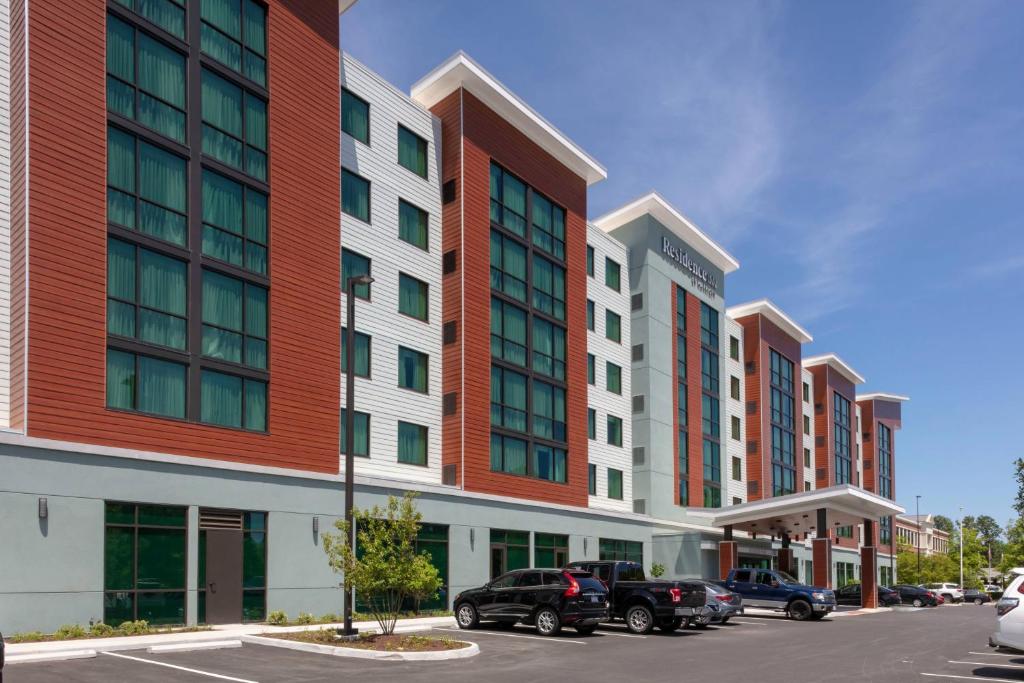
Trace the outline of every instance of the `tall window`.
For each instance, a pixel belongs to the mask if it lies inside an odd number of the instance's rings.
[[[363,457],[369,457],[370,414],[356,411],[353,416],[354,425],[353,438],[354,444],[353,455]],[[340,412],[340,453],[345,455],[345,450],[347,443],[347,430],[346,409],[342,408]]]
[[[563,483],[567,480],[566,388],[567,332],[563,322],[566,317],[565,243],[566,210],[496,164],[490,164],[490,240],[491,330],[491,470]],[[593,359],[588,356],[588,375],[592,375]]]
[[[588,384],[595,385],[596,381],[596,359],[594,355],[587,353],[587,372]]]
[[[202,105],[202,151],[225,164],[263,181],[267,180],[267,103],[261,98],[209,70],[203,69],[201,81]]]
[[[268,264],[267,196],[263,193],[243,185],[213,171],[204,170],[202,181],[202,211],[203,229],[202,248],[203,254],[227,263],[266,276]]]
[[[674,295],[676,307],[675,333],[676,369],[676,393],[677,413],[675,417],[676,423],[678,450],[677,457],[678,489],[678,505],[687,507],[690,501],[689,490],[688,430],[687,425],[688,420],[687,399],[686,326],[686,293],[682,287],[676,286]]]
[[[879,496],[892,499],[892,430],[887,426],[879,422],[877,431],[878,437],[878,459],[879,477]]]
[[[186,507],[107,502],[105,506],[104,573],[104,601],[103,622],[117,625],[125,621],[143,620],[155,625],[184,624],[186,620],[187,528]]]
[[[623,424],[621,418],[613,415],[607,415],[607,444],[621,447],[623,443]]]
[[[202,24],[201,29],[201,45],[203,53],[261,86],[267,86],[266,49],[266,9],[252,0],[202,0],[200,4]]]
[[[617,343],[621,343],[621,317],[617,314],[606,308],[605,332],[606,338]]]
[[[587,272],[588,276],[593,277],[595,270],[595,263],[594,265],[595,255],[594,249],[591,245],[587,245]]]
[[[424,250],[428,250],[428,213],[403,200],[399,200],[399,238],[406,242]]]
[[[362,255],[344,248],[342,254],[341,274],[343,287],[343,291],[347,284],[348,279],[354,277],[371,274],[371,260]],[[354,288],[354,295],[358,298],[369,300],[371,293],[371,284],[357,284]]]
[[[370,222],[370,185],[369,181],[343,168],[341,169],[342,183],[341,191],[342,199],[342,211],[346,214],[354,217],[364,222]]]
[[[621,367],[613,363],[606,361],[606,389],[610,392],[621,395],[622,391],[621,371]]]
[[[367,378],[371,376],[371,350],[372,340],[370,336],[356,331],[354,336],[355,338],[355,347],[354,370],[356,376]],[[341,356],[340,360],[342,373],[347,372],[347,328],[343,327],[341,330]]]
[[[107,110],[133,120],[179,143],[185,142],[185,95],[186,89],[185,56],[179,52],[132,25],[113,16],[107,16]]]
[[[397,459],[399,463],[427,466],[427,446],[428,428],[425,426],[399,421],[398,426],[398,446]]]
[[[611,259],[606,257],[605,262],[605,285],[616,291],[620,291],[621,282],[620,265]]]
[[[588,299],[587,302],[586,315],[587,329],[591,331],[595,331],[595,318],[596,314],[595,309],[595,302]]]
[[[107,8],[107,209],[108,227],[107,406],[114,408],[238,429],[267,431],[270,357],[270,222],[266,8],[253,0],[114,0]],[[195,22],[186,22],[186,3],[198,13]],[[195,98],[188,94],[189,83],[196,87]]]
[[[623,500],[623,471],[616,469],[608,468],[607,472],[608,480],[608,496],[610,499]]]
[[[701,301],[701,345],[702,411],[704,502],[704,507],[721,507],[721,481],[719,372],[718,333],[719,320],[718,311]]]
[[[399,124],[398,129],[398,161],[401,166],[424,178],[427,178],[427,141]]]
[[[834,447],[835,455],[835,484],[847,484],[852,482],[850,411],[850,401],[837,392],[834,392],[834,419],[835,441]]]
[[[526,311],[497,297],[491,297],[491,317],[490,321],[491,331],[491,356],[517,365],[525,367],[527,363],[527,319],[528,315]]]
[[[369,145],[369,104],[364,100],[343,87],[341,93],[341,125],[342,131],[363,143]]]
[[[399,387],[409,389],[423,393],[428,393],[428,366],[429,358],[426,354],[400,346],[398,346]]]
[[[774,349],[770,349],[770,409],[772,460],[772,496],[786,495],[796,492],[796,444],[795,421],[794,364]]]
[[[427,321],[429,314],[429,287],[426,283],[403,273],[399,273],[399,312],[422,321]]]

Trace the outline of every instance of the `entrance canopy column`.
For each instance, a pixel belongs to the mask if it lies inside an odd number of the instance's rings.
[[[780,571],[787,573],[795,577],[797,575],[797,571],[794,560],[794,552],[791,546],[791,540],[788,534],[783,533],[781,540],[782,546],[777,550],[777,566]]]
[[[733,540],[733,529],[731,525],[724,526],[724,533],[723,540],[719,542],[719,568],[721,580],[726,580],[731,569],[737,566],[738,560],[738,547],[737,542]]]
[[[864,527],[864,540],[860,551],[861,557],[861,595],[863,608],[876,608],[878,604],[877,581],[877,548],[875,544],[875,519],[865,519],[863,523]]]

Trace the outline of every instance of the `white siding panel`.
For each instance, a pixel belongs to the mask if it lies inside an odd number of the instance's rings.
[[[726,377],[726,389],[723,393],[725,405],[725,420],[722,425],[722,437],[725,444],[726,460],[723,464],[723,476],[727,482],[726,491],[727,497],[722,500],[723,507],[734,504],[734,499],[738,499],[739,503],[745,503],[747,499],[747,476],[745,442],[745,375],[741,352],[739,359],[735,360],[729,355],[731,347],[728,337],[723,346],[724,350]],[[743,327],[729,316],[725,316],[725,335],[738,339],[741,351],[743,347]],[[733,458],[739,458],[741,475],[739,481],[732,478],[732,466]],[[739,400],[733,399],[731,393],[731,382],[733,377],[739,378]],[[732,418],[737,416],[740,422],[739,438],[734,440],[732,432]]]
[[[370,145],[365,145],[342,133],[341,148],[342,166],[370,181],[371,207],[369,224],[343,213],[341,221],[341,245],[371,259],[373,282],[370,301],[356,300],[356,331],[371,335],[371,378],[356,378],[356,411],[370,414],[370,458],[356,460],[358,475],[440,484],[441,476],[441,208],[439,180],[440,124],[435,117],[349,55],[342,54],[341,85],[370,103]],[[398,387],[397,347],[403,346],[429,354],[428,394],[421,394]],[[426,467],[397,463],[397,432],[399,419],[428,427],[428,463]],[[399,123],[428,141],[428,179],[424,179],[397,164],[397,134]],[[425,251],[398,238],[398,203],[399,197],[429,213],[429,249]],[[429,284],[429,323],[398,313],[400,271]],[[346,377],[342,375],[340,402],[344,403]],[[341,298],[343,325],[346,303],[344,293]]]
[[[813,375],[806,369],[801,369],[802,382],[808,385],[808,401],[802,401],[802,414],[809,417],[809,433],[804,433],[802,443],[804,448],[810,450],[810,467],[804,467],[804,481],[810,483],[811,491],[816,487],[815,470],[815,454],[814,431],[815,426],[813,401],[814,393]],[[800,456],[803,463],[804,454],[802,450]],[[801,420],[800,429],[803,434],[803,425]]]
[[[589,497],[589,507],[628,512],[633,512],[632,419],[642,417],[644,413],[632,414],[630,307],[630,294],[627,247],[601,230],[588,224],[588,244],[594,248],[594,277],[587,277],[587,298],[595,303],[595,329],[587,333],[587,352],[595,356],[595,384],[588,387],[588,407],[596,411],[596,439],[588,440],[588,462],[597,466],[597,494]],[[607,444],[607,415],[623,418],[623,443],[621,448]],[[605,335],[605,311],[610,309],[621,317],[621,344],[608,340]],[[608,482],[607,471],[610,467],[623,471],[623,500],[608,499]],[[605,258],[609,258],[620,265],[620,291],[616,292],[605,284]],[[606,387],[608,361],[622,368],[621,396],[609,391]],[[650,396],[644,398],[646,412],[649,408]]]

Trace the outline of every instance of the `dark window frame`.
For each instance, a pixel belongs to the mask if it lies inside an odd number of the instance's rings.
[[[357,95],[350,89],[345,87],[341,87],[341,108],[344,109],[345,96],[347,95],[359,103],[365,105],[366,111],[367,128],[366,133],[366,139],[364,140],[352,134],[351,132],[344,129],[344,117],[342,117],[342,132],[348,135],[353,139],[367,146],[371,146],[371,116],[370,112],[371,108],[369,101]]]
[[[774,348],[769,347],[769,365],[770,403],[769,418],[771,434],[772,497],[787,495],[797,492],[797,470],[796,451],[798,442],[796,430],[796,408],[798,404],[795,393],[796,381],[796,364]]]

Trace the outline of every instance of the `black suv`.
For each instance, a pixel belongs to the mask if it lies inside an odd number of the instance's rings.
[[[475,628],[481,621],[493,621],[510,626],[518,623],[533,624],[540,635],[549,636],[557,634],[563,626],[573,626],[581,634],[591,634],[599,623],[608,619],[608,591],[602,583],[588,572],[556,569],[520,569],[501,575],[482,587],[465,591],[454,598],[454,610],[459,627],[463,629]]]

